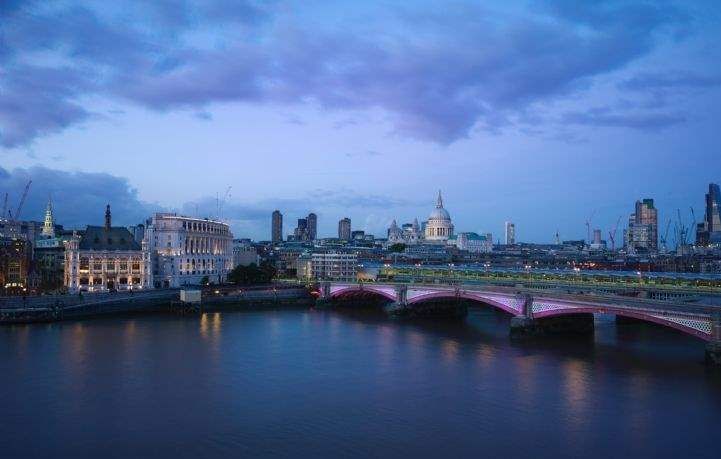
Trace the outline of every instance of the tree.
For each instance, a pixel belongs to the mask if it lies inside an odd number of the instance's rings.
[[[406,244],[402,243],[396,243],[389,246],[388,250],[393,253],[399,253],[403,252],[406,248]]]
[[[205,285],[204,286],[209,284],[209,277],[207,276],[205,276],[201,279],[200,284],[203,285]]]
[[[238,266],[229,273],[228,278],[228,282],[238,285],[267,284],[272,281],[276,274],[276,270],[274,266],[268,262],[264,262],[259,266],[254,263],[247,266]]]

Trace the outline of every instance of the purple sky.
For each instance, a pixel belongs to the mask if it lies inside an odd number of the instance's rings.
[[[28,177],[34,181],[23,217],[40,219],[49,194],[53,195],[58,221],[69,227],[101,222],[106,201],[112,203],[116,224],[135,224],[158,208],[205,216],[217,214],[215,196],[233,187],[222,213],[238,237],[269,238],[271,210],[278,208],[285,214],[285,234],[291,232],[295,219],[312,211],[318,213],[320,236],[335,236],[338,219],[349,215],[355,228],[382,235],[393,217],[401,222],[426,219],[440,187],[458,231],[490,232],[500,238],[505,219],[514,220],[521,241],[551,242],[557,229],[565,239],[585,237],[585,220],[595,211],[594,225],[607,231],[622,214],[626,218],[637,198],[655,197],[664,223],[679,207],[689,221],[691,205],[700,216],[707,183],[721,181],[721,47],[721,4],[715,1],[574,1],[433,2],[429,1],[299,2],[127,0],[112,8],[112,2],[0,0],[0,189],[15,205]]]

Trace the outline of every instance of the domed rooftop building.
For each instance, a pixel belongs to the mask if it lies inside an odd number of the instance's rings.
[[[432,243],[444,243],[453,235],[454,227],[452,223],[450,215],[447,210],[443,207],[443,198],[439,189],[436,207],[431,213],[427,222],[425,230],[425,240]]]

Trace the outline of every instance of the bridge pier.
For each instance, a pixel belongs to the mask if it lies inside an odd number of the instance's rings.
[[[510,336],[513,338],[523,338],[537,335],[539,331],[537,322],[533,318],[532,306],[533,302],[533,297],[527,295],[523,297],[522,315],[512,317],[510,325]]]
[[[594,330],[594,318],[592,314],[576,314],[540,319],[534,317],[532,309],[533,303],[533,298],[529,296],[524,297],[523,311],[522,315],[511,318],[510,331],[511,338],[522,338],[551,335],[574,335],[579,336],[592,334]]]
[[[715,312],[712,318],[712,339],[706,346],[705,356],[708,364],[721,366],[721,312]]]

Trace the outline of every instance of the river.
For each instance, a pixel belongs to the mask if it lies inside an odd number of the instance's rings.
[[[721,374],[704,366],[704,343],[674,331],[650,325],[616,325],[611,319],[599,318],[594,339],[549,339],[518,343],[508,339],[508,317],[483,308],[471,310],[465,321],[398,323],[371,313],[297,310],[206,314],[190,317],[166,315],[117,317],[83,321],[1,327],[0,332],[0,457],[409,457],[521,457],[546,458],[671,457],[718,458],[721,454]]]

